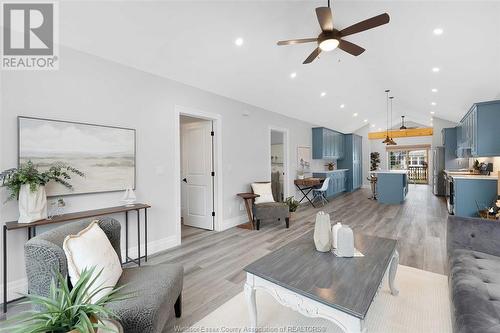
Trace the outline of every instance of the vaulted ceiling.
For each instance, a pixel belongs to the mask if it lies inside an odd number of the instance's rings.
[[[404,114],[407,120],[429,125],[432,111],[436,117],[458,122],[473,102],[500,98],[500,1],[332,1],[335,27],[339,29],[384,12],[390,13],[391,22],[387,25],[345,38],[368,50],[357,58],[338,50],[323,54],[309,66],[301,63],[316,45],[277,46],[275,42],[282,39],[316,37],[321,32],[313,9],[326,5],[326,1],[270,1],[109,1],[61,2],[60,13],[61,22],[60,35],[62,44],[130,66],[293,117],[347,132],[353,131],[370,122],[375,130],[386,127],[385,89],[390,89],[394,97],[394,123]],[[244,39],[241,47],[234,44],[237,38]],[[433,34],[435,28],[444,29],[441,35]],[[437,74],[431,70],[435,67],[441,69]],[[296,78],[289,77],[294,71]]]

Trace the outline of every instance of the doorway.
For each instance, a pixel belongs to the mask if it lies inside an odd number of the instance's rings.
[[[215,205],[214,133],[213,128],[213,120],[203,119],[185,115],[180,115],[179,121],[180,127],[180,176],[181,198],[181,222],[185,226],[208,230],[214,230]]]
[[[391,170],[408,170],[408,174],[409,182],[413,182],[415,184],[428,184],[429,172],[429,149],[413,148],[407,148],[405,149],[392,150],[388,152],[389,168]]]
[[[270,128],[270,174],[271,184],[274,200],[277,202],[284,202],[288,193],[287,185],[288,165],[288,133],[286,129]]]

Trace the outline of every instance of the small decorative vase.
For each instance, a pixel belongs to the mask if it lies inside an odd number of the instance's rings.
[[[342,226],[343,225],[339,222],[332,227],[332,248],[335,249],[337,248],[338,240],[338,231]]]
[[[18,223],[29,223],[47,218],[47,197],[46,195],[45,186],[38,186],[36,191],[32,192],[29,185],[22,185],[20,189],[18,202],[19,206],[19,218]]]
[[[330,218],[329,214],[326,214],[322,211],[316,215],[316,218],[314,232],[314,241],[317,251],[323,252],[327,252],[331,250],[332,238],[331,229]]]
[[[344,225],[338,230],[337,235],[337,247],[336,252],[339,257],[354,257],[354,240],[353,233],[352,229]]]

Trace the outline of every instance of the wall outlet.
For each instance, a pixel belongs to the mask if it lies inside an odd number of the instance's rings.
[[[239,208],[240,211],[244,211],[245,209],[245,207],[243,203],[240,203]]]

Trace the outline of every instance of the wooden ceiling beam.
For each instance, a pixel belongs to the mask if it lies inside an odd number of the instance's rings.
[[[389,131],[389,135],[391,138],[406,137],[432,136],[433,134],[433,128],[413,128],[415,129],[397,130],[391,130]],[[380,132],[372,132],[368,133],[368,138],[371,139],[383,139],[387,136],[387,131],[384,131]]]

